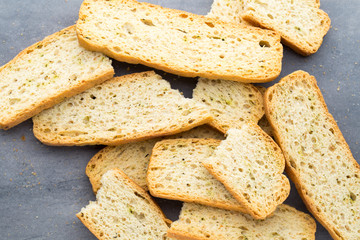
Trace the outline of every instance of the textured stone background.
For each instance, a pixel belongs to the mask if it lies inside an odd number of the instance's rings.
[[[75,214],[91,200],[95,199],[89,182],[84,172],[88,160],[102,147],[49,147],[41,144],[33,137],[31,119],[7,131],[0,131],[0,227],[1,239],[15,239],[19,240],[30,239],[96,239],[77,219]],[[316,77],[330,111],[338,122],[340,128],[351,149],[355,159],[359,160],[360,124],[360,31],[358,27],[360,20],[360,1],[356,0],[339,1],[335,0],[322,0],[322,7],[332,19],[332,26],[319,51],[310,57],[302,57],[285,47],[281,77],[300,69],[307,71]],[[82,0],[0,0],[0,65],[4,64],[16,56],[18,52],[30,45],[59,30],[75,23]],[[151,0],[150,2],[199,14],[207,14],[213,0]],[[173,87],[182,90],[186,97],[191,97],[192,91],[196,83],[196,79],[180,78],[167,74],[163,77],[170,81]],[[157,200],[169,219],[176,220],[182,203],[173,201]],[[120,75],[147,70],[147,67],[130,65],[114,61],[116,75]],[[289,198],[286,202],[300,210],[307,211],[292,185],[293,189]],[[329,234],[318,223],[317,239],[330,239]],[[266,85],[274,84],[277,80]]]

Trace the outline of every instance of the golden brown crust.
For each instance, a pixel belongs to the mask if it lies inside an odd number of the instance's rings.
[[[180,240],[213,240],[209,238],[201,238],[190,234],[190,233],[183,231],[175,230],[170,228],[169,230],[168,228],[167,236],[171,238],[174,238]],[[220,240],[221,239],[217,239],[215,240]],[[216,239],[213,239],[214,240]]]
[[[349,147],[344,138],[334,118],[329,112],[326,104],[322,94],[317,84],[315,77],[310,75],[306,72],[299,70],[281,79],[279,83],[267,89],[265,96],[265,109],[266,115],[271,125],[274,130],[274,134],[277,141],[282,148],[285,157],[286,163],[286,172],[291,180],[295,183],[296,188],[300,196],[305,204],[307,208],[318,221],[327,229],[331,236],[335,239],[343,239],[343,237],[336,233],[333,226],[331,224],[325,217],[322,213],[318,211],[313,199],[307,195],[307,189],[301,181],[299,172],[291,166],[290,161],[290,154],[283,147],[284,144],[280,134],[279,133],[279,127],[275,124],[271,114],[273,109],[276,107],[272,105],[272,96],[276,90],[277,87],[287,84],[289,82],[294,81],[298,78],[306,79],[313,87],[320,100],[325,112],[328,117],[329,122],[333,127],[334,133],[340,140],[344,145],[346,150],[346,154],[352,159],[352,163],[354,167],[354,171],[357,171],[360,175],[360,168],[357,162],[353,157]]]
[[[171,193],[166,192],[158,190],[155,186],[156,182],[148,181],[150,172],[148,169],[147,174],[147,184],[150,192],[152,196],[173,200],[177,200],[185,202],[190,202],[199,203],[205,205],[219,208],[247,213],[246,209],[240,205],[232,205],[225,202],[213,201],[208,198],[203,198],[199,196],[184,195],[177,192]],[[192,138],[188,139],[177,139],[163,140],[156,143],[153,149],[149,164],[149,170],[152,165],[162,160],[153,156],[156,155],[160,148],[162,148],[163,144],[176,145],[180,143],[189,144],[199,143],[203,145],[208,145],[212,146],[220,144],[221,140],[211,139],[201,139]]]
[[[212,70],[211,74],[209,71],[191,71],[188,69],[177,69],[166,64],[164,64],[153,62],[145,58],[136,57],[128,55],[117,53],[112,50],[106,45],[101,45],[84,37],[80,25],[80,20],[87,16],[84,12],[86,7],[89,3],[88,2],[93,0],[89,0],[82,3],[79,13],[79,19],[77,23],[77,34],[80,45],[89,50],[94,51],[101,52],[110,57],[116,59],[116,60],[133,64],[140,64],[174,74],[186,77],[202,77],[210,79],[220,79],[244,82],[247,83],[263,83],[273,81],[280,75],[281,69],[281,60],[283,56],[282,51],[283,49],[280,43],[280,35],[272,31],[267,34],[274,38],[273,46],[276,46],[277,52],[281,52],[278,57],[278,61],[279,63],[276,69],[272,71],[272,75],[269,76],[255,77],[248,75],[246,77],[237,75],[230,74],[226,70],[222,75]],[[191,17],[188,18],[205,19],[203,20],[209,19],[207,17],[186,12],[174,9],[169,9],[156,5],[144,2],[138,3],[138,4],[147,8],[164,9],[173,12],[174,15],[178,15],[185,14]],[[228,25],[232,25],[233,29],[239,28],[239,24],[231,24],[214,18],[210,18],[215,24]],[[250,29],[255,29],[254,27],[244,25],[243,28]],[[131,3],[137,3],[135,0],[126,0]],[[256,28],[259,32],[261,29]],[[265,31],[262,28],[261,31]]]
[[[44,110],[53,106],[62,101],[66,98],[73,96],[107,80],[111,78],[115,73],[113,68],[109,71],[105,71],[97,76],[93,78],[79,83],[72,88],[62,92],[59,92],[51,97],[45,100],[38,102],[29,109],[25,109],[18,113],[13,117],[4,122],[0,122],[0,129],[6,130],[30,118]],[[28,47],[19,53],[16,57],[0,68],[0,72],[8,66],[12,64],[25,55],[31,52],[36,49],[38,45],[46,46],[59,36],[66,33],[70,31],[74,31],[75,25],[72,25],[51,35],[46,37],[41,41],[34,44]]]

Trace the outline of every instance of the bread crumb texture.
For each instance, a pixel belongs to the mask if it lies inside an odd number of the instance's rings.
[[[258,126],[252,123],[248,123],[243,125],[240,129],[230,129],[227,133],[227,137],[216,149],[213,155],[203,161],[204,166],[220,181],[247,210],[254,218],[263,219],[275,211],[276,207],[286,199],[290,191],[290,185],[286,176],[282,174],[285,166],[285,160],[280,149],[274,141]]]
[[[263,97],[260,91],[256,87],[251,84],[231,81],[223,80],[212,80],[200,78],[195,89],[193,91],[193,98],[194,100],[203,104],[209,109],[214,118],[214,120],[209,124],[211,125],[224,133],[230,128],[238,128],[243,124],[247,122],[252,122],[257,123],[264,114],[264,110]]]
[[[267,114],[274,127],[275,133],[286,158],[289,175],[296,184],[298,189],[308,207],[317,218],[328,230],[335,239],[358,239],[360,235],[360,169],[332,116],[329,112],[314,77],[303,71],[297,71],[283,78],[279,83],[268,89],[266,96]]]
[[[287,45],[297,52],[303,55],[309,55],[315,53],[320,47],[324,37],[329,30],[331,21],[328,15],[323,10],[319,9],[319,1],[289,0],[272,0],[268,1],[264,0],[247,0],[244,11],[242,15],[243,20],[262,27],[276,31],[281,35],[284,44]]]
[[[71,96],[94,85],[112,77],[114,73],[110,59],[101,53],[91,52],[79,46],[74,26],[70,26],[25,49],[16,57],[8,63],[0,68],[0,113],[0,128],[7,129],[31,117],[46,108],[53,106],[65,97]]]
[[[225,187],[210,174],[202,164],[202,161],[212,155],[216,147],[220,144],[220,140],[208,139],[174,139],[170,140],[164,140],[156,144],[153,150],[147,175],[148,186],[152,195],[158,197],[189,202],[195,202],[203,204],[233,210],[242,211],[246,211],[225,188]]]
[[[139,63],[179,75],[187,77],[194,77],[199,76],[214,79],[223,79],[246,82],[267,82],[275,79],[280,73],[283,53],[279,35],[273,31],[227,23],[214,19],[178,10],[163,8],[159,6],[132,0],[105,1],[85,0],[81,6],[77,28],[78,35],[80,44],[88,49],[102,52],[118,60],[133,63]]]
[[[165,218],[161,211],[148,194],[134,183],[123,173],[115,169],[109,171],[103,175],[101,188],[98,192],[96,202],[91,202],[76,215],[83,223],[97,238],[102,240],[123,239],[142,239],[165,240],[168,227],[165,222]]]
[[[169,237],[179,237],[179,239],[199,239],[220,240],[241,239],[245,240],[256,239],[264,240],[273,239],[296,240],[315,240],[316,223],[309,215],[301,212],[287,205],[279,205],[274,214],[264,220],[257,220],[248,215],[239,212],[231,211],[195,204],[185,203],[181,211],[179,220],[173,222],[168,232]]]
[[[53,145],[77,145],[94,144],[117,145],[133,141],[138,141],[143,139],[172,134],[188,130],[194,127],[211,121],[210,113],[201,105],[190,99],[184,98],[178,90],[172,90],[169,83],[153,72],[142,72],[118,77],[96,86],[57,105],[50,109],[46,110],[33,118],[34,124],[34,134],[42,142]]]

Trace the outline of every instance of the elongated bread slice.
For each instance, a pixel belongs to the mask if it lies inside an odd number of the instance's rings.
[[[165,217],[160,209],[146,192],[129,179],[124,173],[119,170],[115,169],[109,171],[103,175],[102,182],[102,188],[98,191],[96,202],[91,202],[76,215],[89,230],[100,240],[121,239],[147,239],[162,240],[166,239],[168,227],[165,221]]]
[[[278,32],[281,36],[283,43],[291,48],[298,53],[306,56],[315,53],[320,47],[324,37],[329,30],[331,21],[327,13],[318,8],[319,4],[318,2],[314,1],[314,5],[309,4],[309,1],[299,0],[246,0],[246,5],[242,17],[246,21],[254,25],[258,25],[264,28],[270,29]]]
[[[264,114],[264,110],[263,97],[260,91],[256,87],[251,84],[231,81],[223,80],[212,80],[200,78],[193,92],[193,99],[198,102],[202,103],[207,106],[214,118],[210,125],[225,133],[231,128],[238,128],[243,124],[250,121],[256,123],[259,121]]]
[[[81,6],[77,27],[77,31],[80,44],[90,50],[102,52],[120,61],[137,64],[139,63],[175,74],[187,77],[194,77],[199,76],[214,79],[223,79],[246,82],[267,82],[273,80],[279,75],[281,70],[282,48],[279,35],[273,31],[227,23],[214,19],[178,10],[164,8],[147,3],[140,3],[134,0],[116,0],[112,1],[98,0],[85,0]]]
[[[117,168],[121,170],[132,180],[145,190],[148,190],[146,180],[146,176],[151,153],[155,143],[162,140],[162,138],[156,138],[134,143],[130,143],[118,146],[108,146],[98,152],[88,163],[86,169],[86,174],[91,182],[94,193],[96,193],[101,186],[101,182],[100,182],[102,175],[111,169]],[[170,138],[205,138],[224,139],[223,135],[219,132],[206,125],[201,125],[203,126],[196,127],[188,131],[174,135],[168,137]]]
[[[308,208],[323,226],[327,229],[334,239],[358,239],[360,235],[360,168],[353,156],[333,117],[329,112],[314,77],[303,71],[297,71],[282,79],[279,83],[268,89],[265,96],[266,113],[275,133],[278,142],[282,149],[285,156],[288,175],[295,184],[298,191]]]
[[[0,68],[0,129],[8,129],[30,118],[43,110],[61,102],[64,98],[72,96],[106,80],[110,78],[115,74],[109,58],[100,53],[91,52],[79,46],[74,25],[62,30],[27,48],[21,52],[12,60]]]
[[[190,99],[185,99],[178,90],[171,89],[170,84],[152,71],[148,72],[137,73],[115,78],[71,98],[41,113],[33,118],[34,124],[34,134],[41,142],[51,145],[80,145],[93,144],[116,145],[153,138],[158,136],[169,135],[188,130],[196,126],[203,124],[212,120],[209,112],[201,105]]]
[[[263,219],[273,213],[278,205],[285,201],[290,191],[290,185],[288,179],[281,173],[284,171],[285,161],[281,151],[272,138],[262,131],[260,127],[252,122],[244,125],[239,129],[230,129],[227,133],[227,138],[217,147],[212,156],[202,161],[204,165],[214,177],[224,184],[227,189],[246,209],[249,214],[257,219]]]
[[[250,216],[239,212],[231,211],[190,203],[184,203],[183,207],[180,214],[180,219],[172,223],[171,227],[168,231],[168,236],[178,239],[199,240],[231,240],[235,239],[250,240],[256,239],[263,240],[273,239],[294,240],[315,240],[316,225],[315,221],[308,215],[284,204],[279,205],[277,209],[272,216],[264,220],[255,220]]]
[[[212,176],[201,163],[205,159],[212,155],[216,147],[220,144],[220,140],[210,139],[172,139],[159,142],[155,145],[152,153],[147,174],[147,182],[151,195],[158,197],[189,202],[194,202],[216,207],[232,210],[246,212],[246,209],[238,203],[219,181]]]

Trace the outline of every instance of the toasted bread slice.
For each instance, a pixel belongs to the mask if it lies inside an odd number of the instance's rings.
[[[94,0],[85,0],[81,7],[77,24],[77,31],[80,44],[89,50],[102,52],[120,61],[138,64],[142,64],[175,74],[187,77],[194,77],[198,76],[213,79],[222,79],[246,82],[267,82],[273,80],[279,75],[281,70],[282,48],[279,35],[273,31],[227,23],[214,19],[178,10],[163,8],[159,6],[133,0],[98,1]]]
[[[249,214],[257,219],[263,219],[273,213],[278,205],[285,201],[290,191],[290,185],[288,179],[281,173],[284,171],[285,161],[281,151],[272,138],[262,131],[260,127],[253,123],[248,123],[243,125],[240,129],[230,129],[227,133],[227,137],[216,149],[211,157],[204,159],[203,164],[210,172],[216,178],[225,185],[227,189],[246,209]]]
[[[260,120],[264,113],[263,96],[257,88],[251,84],[231,81],[223,80],[212,80],[200,78],[193,92],[193,99],[198,102],[203,103],[211,112],[214,118],[214,120],[209,124],[225,134],[229,128],[238,128],[243,124],[250,121],[256,123]]]
[[[188,130],[194,127],[208,122],[212,120],[210,113],[201,105],[190,99],[184,98],[178,90],[171,89],[170,84],[152,71],[148,72],[137,73],[115,78],[71,98],[41,113],[33,118],[34,124],[34,134],[43,143],[51,145],[82,145],[93,144],[116,145],[152,138],[165,135],[169,135]]]
[[[268,89],[265,96],[266,110],[267,117],[274,129],[275,136],[285,156],[287,173],[295,184],[298,191],[308,208],[323,226],[327,229],[334,239],[357,239],[360,235],[360,166],[353,157],[349,148],[333,117],[328,110],[315,78],[304,71],[297,71],[285,77],[277,84]]]
[[[164,138],[156,138],[134,143],[130,143],[118,146],[108,146],[98,152],[88,163],[86,169],[86,174],[91,182],[94,193],[96,193],[101,186],[100,180],[103,174],[109,170],[115,168],[122,170],[127,176],[145,190],[148,190],[146,179],[148,165],[153,148],[156,142],[160,141]],[[169,136],[169,138],[205,138],[224,139],[223,135],[219,132],[206,125],[201,125],[203,126],[196,127],[188,131]]]
[[[8,129],[32,117],[43,110],[49,108],[62,101],[65,97],[70,97],[106,80],[111,78],[114,74],[114,70],[108,57],[100,53],[91,52],[80,47],[76,35],[75,26],[71,26],[51,35],[20,52],[15,58],[5,65],[0,68],[0,129]]]
[[[158,197],[189,202],[194,202],[216,207],[232,210],[246,212],[246,209],[238,203],[219,181],[212,176],[201,163],[205,159],[212,155],[216,147],[220,144],[220,140],[210,139],[172,139],[170,140],[164,140],[156,144],[153,150],[151,157],[147,174],[147,182],[151,195]]]
[[[184,203],[179,220],[173,222],[168,232],[168,236],[178,239],[197,240],[229,240],[238,239],[247,240],[256,239],[265,240],[272,239],[295,240],[315,240],[316,225],[315,221],[308,215],[284,204],[278,206],[273,215],[263,220],[255,220],[250,216],[239,212],[231,211],[190,203]]]
[[[279,33],[281,36],[283,43],[291,48],[298,53],[305,56],[315,53],[320,47],[323,41],[323,38],[329,30],[331,22],[330,18],[323,10],[319,9],[319,1],[289,0],[246,0],[246,5],[242,15],[242,19],[254,25],[273,30]]]
[[[133,182],[120,170],[114,169],[107,172],[102,178],[102,186],[98,193],[96,202],[91,202],[76,215],[89,230],[100,240],[121,239],[144,239],[165,240],[168,228],[165,217],[160,209],[147,193],[141,188]]]

